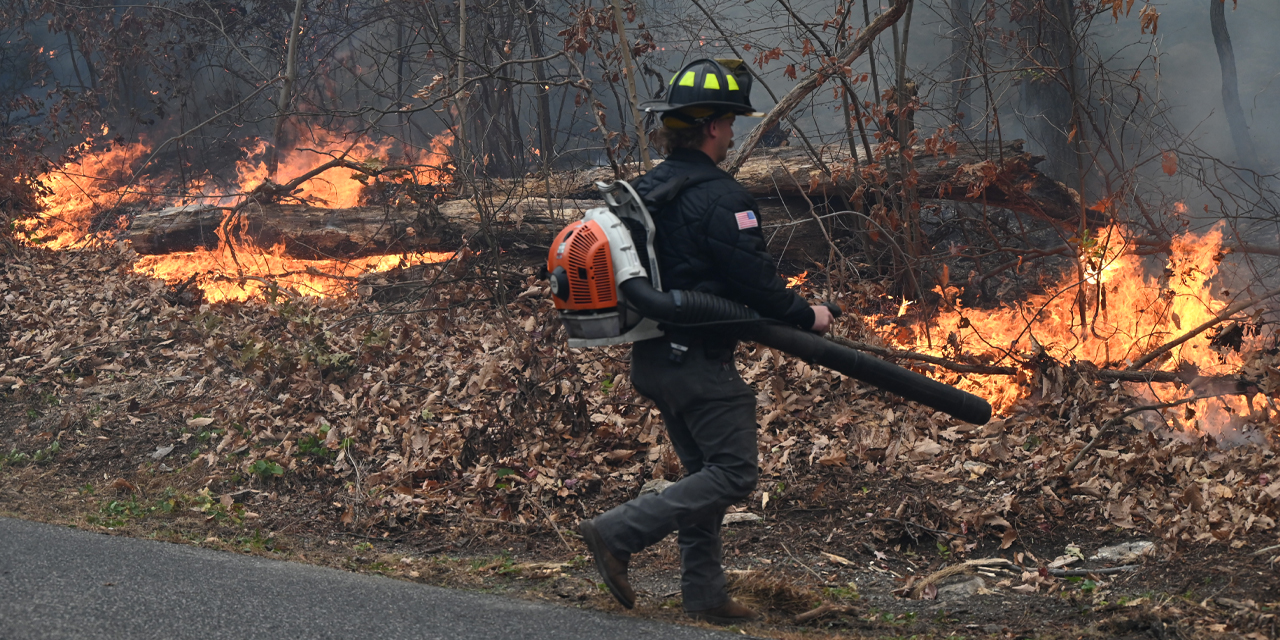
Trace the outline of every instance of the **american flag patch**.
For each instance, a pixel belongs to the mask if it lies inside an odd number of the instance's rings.
[[[742,230],[759,227],[759,223],[758,219],[753,211],[748,210],[741,212],[735,214],[735,219],[739,230]]]

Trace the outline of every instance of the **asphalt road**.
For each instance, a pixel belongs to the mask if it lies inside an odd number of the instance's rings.
[[[116,537],[0,517],[0,640],[69,639],[185,639],[258,638],[277,640],[301,638],[458,639],[506,640],[511,639],[596,640],[617,638],[724,639],[741,635],[666,624],[642,619],[420,585],[386,578],[153,541]]]

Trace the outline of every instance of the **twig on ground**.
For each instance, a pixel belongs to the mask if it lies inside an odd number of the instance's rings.
[[[1256,556],[1262,555],[1269,552],[1274,551],[1280,550],[1280,545],[1273,545],[1258,550],[1251,553],[1251,555]]]
[[[1092,575],[1108,575],[1137,570],[1142,565],[1125,565],[1121,566],[1095,569],[1048,569],[1048,573],[1055,577],[1086,577]]]
[[[855,525],[866,524],[874,522],[890,522],[898,524],[904,528],[914,527],[921,530],[937,535],[962,538],[967,537],[964,535],[943,531],[923,526],[916,523],[895,518],[890,518],[883,517],[879,518],[866,518],[855,521],[850,524]]]
[[[784,542],[781,546],[791,559],[800,566],[816,577],[819,581],[825,583],[827,578],[824,578],[810,567],[799,560],[794,556],[785,543]]]
[[[529,502],[533,502],[544,516],[561,542],[570,553],[574,553],[574,550],[568,543],[561,532],[560,528],[556,524],[550,517],[546,509],[542,506],[541,501],[534,497]]]
[[[854,608],[848,605],[838,605],[830,603],[824,603],[818,607],[809,611],[796,615],[794,619],[795,624],[803,624],[833,614],[846,614],[854,612]]]
[[[390,543],[396,543],[404,540],[406,536],[402,535],[394,538],[370,535],[346,531],[343,531],[339,534],[349,537],[360,538],[374,541]]]
[[[911,599],[920,599],[926,587],[948,577],[972,572],[979,567],[1013,566],[1013,562],[1004,558],[984,558],[970,560],[945,568],[930,575],[915,583],[911,588],[910,595]]]
[[[1063,471],[1063,476],[1069,475],[1090,451],[1106,436],[1128,417],[1137,413],[1168,408],[1200,400],[1228,395],[1219,393],[1191,397],[1167,403],[1140,406],[1128,410],[1104,424],[1092,440],[1087,443]]]

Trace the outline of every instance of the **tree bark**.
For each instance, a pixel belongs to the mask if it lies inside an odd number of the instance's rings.
[[[272,144],[268,151],[266,161],[269,178],[274,178],[278,164],[280,150],[286,143],[282,138],[286,121],[286,113],[292,97],[293,86],[297,77],[297,52],[300,26],[304,0],[296,0],[294,13],[287,43],[286,64],[283,83],[277,106],[277,113],[273,125]]]
[[[465,176],[471,176],[469,146],[472,142],[467,138],[470,128],[466,125],[469,97],[469,92],[463,84],[467,81],[465,76],[467,52],[467,17],[466,0],[458,0],[458,19],[459,23],[457,77],[457,91],[455,95],[456,124],[457,134],[455,140],[455,146],[458,156],[458,169]]]
[[[1237,71],[1232,42],[1226,25],[1224,0],[1209,0],[1211,29],[1220,64],[1222,79],[1221,91],[1225,113],[1240,162],[1250,169],[1257,170],[1260,165],[1248,128],[1239,95]]]
[[[625,17],[619,0],[612,0],[612,5],[626,77],[626,84],[637,141],[642,168],[647,171],[653,167],[650,157],[648,140],[644,125],[638,106],[639,101],[637,95],[635,74],[636,70],[631,54],[631,50],[625,27]]]
[[[970,73],[970,47],[974,45],[971,0],[950,0],[951,53],[949,74],[951,83],[951,102],[950,106],[952,121],[963,128],[966,124],[969,114],[965,107],[969,90],[967,77]]]
[[[533,75],[538,85],[535,91],[537,102],[537,126],[539,138],[539,150],[540,168],[546,174],[550,174],[554,151],[554,138],[550,116],[551,109],[549,100],[550,92],[546,85],[547,77],[544,63],[540,59],[532,64]],[[545,56],[542,38],[542,26],[535,11],[537,0],[523,0],[523,6],[529,38],[530,52],[535,59]]]

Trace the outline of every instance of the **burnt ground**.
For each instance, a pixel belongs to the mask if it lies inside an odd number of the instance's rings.
[[[129,255],[28,251],[4,264],[0,287],[0,515],[392,576],[398,578],[682,622],[675,543],[670,539],[634,558],[632,576],[642,596],[636,610],[623,612],[599,586],[572,525],[635,495],[648,478],[677,479],[679,473],[655,415],[628,385],[625,358],[613,353],[565,359],[532,273],[509,275],[506,310],[476,302],[498,297],[462,266],[445,267],[433,298],[413,303],[442,310],[425,319],[361,320],[396,308],[365,300],[321,303],[287,296],[248,305],[201,305],[174,299],[163,285],[129,273]],[[744,375],[760,392],[762,482],[742,511],[761,519],[726,526],[725,553],[736,595],[769,615],[742,631],[764,637],[1166,638],[1277,637],[1280,588],[1276,573],[1280,462],[1266,445],[1220,450],[1213,444],[1129,429],[1102,443],[1097,456],[1069,473],[1062,468],[1122,401],[1123,390],[1057,367],[1028,385],[1041,391],[985,427],[972,427],[756,348],[739,358]],[[1132,541],[1153,541],[1153,552],[1137,560],[1086,560],[1070,566],[1096,572],[1058,579],[1046,569],[1056,558]],[[1118,574],[1105,571],[1124,562],[1138,567]],[[996,558],[1002,565],[966,565]]]

